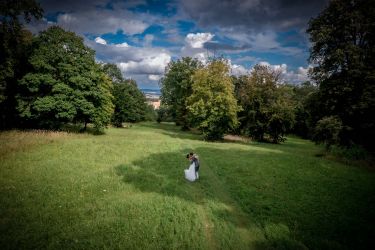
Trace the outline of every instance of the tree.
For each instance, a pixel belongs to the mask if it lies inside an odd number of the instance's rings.
[[[111,79],[114,87],[112,93],[114,97],[114,112],[112,118],[111,117],[112,124],[118,127],[122,127],[123,122],[137,122],[147,120],[151,120],[155,119],[155,110],[146,103],[146,99],[143,93],[139,90],[135,81],[130,79],[124,79],[120,70],[116,64],[107,63],[102,65],[102,69],[105,74]]]
[[[17,80],[21,78],[27,72],[28,68],[27,58],[28,58],[33,35],[28,31],[24,29],[20,16],[23,16],[24,22],[29,23],[32,18],[41,19],[43,11],[39,4],[34,0],[2,0],[0,3],[0,128],[8,128],[14,126],[17,118],[16,113],[16,104],[15,97],[18,92]]]
[[[114,83],[119,83],[124,81],[124,78],[122,74],[120,69],[118,68],[116,64],[108,63],[104,63],[106,64],[102,64],[102,69],[105,73],[112,81]]]
[[[197,69],[201,68],[201,63],[197,59],[193,59],[189,57],[185,57],[180,60],[175,61],[171,61],[166,68],[165,75],[161,80],[161,101],[163,106],[168,108],[177,125],[181,125],[183,129],[188,129],[189,126],[188,113],[186,106],[186,102],[187,98],[191,95],[192,91],[192,77]]]
[[[236,93],[238,100],[243,109],[238,115],[241,123],[240,132],[260,141],[264,141],[267,134],[272,142],[277,143],[284,140],[284,135],[291,127],[294,122],[294,111],[292,97],[292,88],[278,84],[281,74],[281,72],[264,65],[255,65],[249,77],[244,76],[236,80],[237,82]]]
[[[233,84],[229,75],[229,67],[225,61],[221,60],[214,60],[205,67],[200,69],[197,69],[192,78],[192,94],[187,99],[187,110],[188,110],[191,123],[199,128],[203,133],[206,139],[211,140],[221,139],[226,132],[234,128],[238,125],[237,114],[240,108],[237,106],[237,102],[234,96]]]
[[[114,103],[115,107],[114,112],[112,119],[113,124],[118,127],[122,127],[122,122],[138,122],[146,120],[147,110],[149,110],[144,94],[139,90],[135,82],[131,80],[126,80],[120,83],[114,84],[114,88],[113,92],[114,98]]]
[[[57,128],[66,123],[73,122],[83,122],[86,128],[87,123],[93,123],[97,130],[101,130],[109,123],[113,110],[112,97],[111,92],[112,84],[110,80],[100,69],[99,65],[96,64],[94,58],[94,51],[83,44],[83,39],[77,36],[72,32],[68,32],[57,26],[53,26],[40,34],[33,43],[34,49],[29,60],[32,69],[19,81],[20,91],[17,97],[18,104],[17,108],[24,122],[28,125],[49,128]]]
[[[333,0],[318,16],[310,21],[308,31],[312,45],[310,57],[310,62],[315,65],[312,72],[312,76],[319,86],[319,100],[320,118],[327,116],[338,116],[343,124],[343,130],[340,134],[340,142],[346,145],[358,143],[373,149],[375,137],[375,118],[374,114],[375,108],[375,27],[375,3],[371,0]]]
[[[338,144],[340,139],[339,135],[343,128],[341,120],[337,117],[333,116],[328,116],[330,117],[325,117],[318,121],[317,124],[315,128],[313,139],[317,144],[324,144],[327,151],[329,151],[332,145],[337,144]]]
[[[296,104],[295,109],[295,122],[292,131],[295,134],[307,139],[308,138],[312,139],[312,134],[316,122],[314,118],[318,112],[316,112],[315,108],[317,103],[313,99],[315,98],[317,90],[317,86],[313,85],[308,81],[299,85],[295,85],[291,88],[293,88],[293,99]]]

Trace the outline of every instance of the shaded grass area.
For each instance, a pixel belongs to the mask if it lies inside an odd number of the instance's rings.
[[[60,133],[6,132],[0,134],[1,149],[0,190],[0,245],[6,249],[32,248],[45,249],[67,248],[80,249],[102,248],[117,249],[328,249],[370,249],[374,236],[375,180],[373,172],[314,156],[322,150],[309,142],[296,138],[290,138],[285,144],[277,145],[250,142],[246,143],[211,143],[202,141],[200,135],[181,131],[172,124],[143,123],[128,129],[109,129],[105,135],[98,136]],[[183,179],[183,169],[187,167],[185,156],[188,151],[195,151],[200,155],[202,164],[199,181],[191,184]]]

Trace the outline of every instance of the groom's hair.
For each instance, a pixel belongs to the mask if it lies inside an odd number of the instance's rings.
[[[185,158],[188,158],[194,155],[194,154],[195,153],[191,152],[185,156],[187,157]]]

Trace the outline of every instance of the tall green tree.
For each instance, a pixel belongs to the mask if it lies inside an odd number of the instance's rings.
[[[236,95],[239,102],[243,109],[238,115],[241,123],[240,129],[241,133],[250,136],[255,139],[261,141],[265,140],[267,135],[272,142],[277,143],[284,140],[285,133],[290,129],[294,122],[294,104],[292,100],[293,95],[292,90],[289,86],[279,84],[281,73],[280,71],[274,70],[267,66],[261,65],[256,65],[249,76],[237,79]]]
[[[102,69],[107,76],[111,79],[113,83],[119,83],[124,81],[125,80],[123,76],[121,71],[116,64],[110,63],[106,63],[101,65]]]
[[[293,91],[293,99],[295,103],[295,122],[292,129],[293,133],[307,139],[309,138],[311,139],[313,134],[315,123],[316,123],[315,118],[320,112],[315,108],[318,103],[313,100],[316,96],[317,86],[312,84],[312,83],[308,81],[303,83],[292,87]]]
[[[43,32],[36,38],[33,44],[34,49],[29,60],[31,67],[31,71],[24,76],[19,82],[21,92],[17,95],[18,109],[20,115],[28,125],[50,128],[55,128],[67,122],[84,123],[86,128],[87,123],[93,123],[98,130],[102,130],[110,121],[113,110],[112,97],[111,92],[112,84],[109,78],[100,70],[100,66],[95,63],[94,56],[94,51],[83,44],[83,39],[72,32],[68,32],[59,27],[54,26]]]
[[[196,126],[202,131],[206,139],[211,140],[221,139],[225,133],[235,128],[238,124],[237,113],[240,109],[234,96],[234,89],[233,84],[229,75],[229,66],[224,60],[214,60],[207,65],[206,67],[196,70],[192,78],[192,94],[187,99],[187,106],[191,123]]]
[[[23,28],[22,16],[25,23],[31,22],[32,18],[39,19],[42,17],[43,10],[35,0],[2,0],[0,3],[0,128],[8,128],[14,126],[16,122],[16,102],[14,97],[18,92],[17,80],[21,78],[28,71],[28,65],[27,61],[32,41],[32,34]]]
[[[375,136],[375,84],[375,2],[371,0],[332,0],[327,7],[317,17],[312,19],[307,30],[312,44],[310,61],[314,66],[312,76],[319,86],[320,119],[326,116],[337,116],[342,123],[343,129],[340,135],[340,143],[346,145],[357,143],[373,148]]]
[[[144,95],[138,87],[136,81],[129,79],[124,79],[121,71],[116,64],[106,63],[102,67],[103,72],[111,79],[113,84],[113,88],[112,92],[114,99],[113,101],[114,105],[114,111],[113,115],[111,119],[112,124],[118,127],[122,127],[123,122],[138,122],[146,120],[151,120],[155,119],[155,111],[146,103],[146,99]]]
[[[113,94],[114,98],[114,103],[115,107],[114,112],[112,119],[112,123],[117,127],[121,127],[123,122],[138,122],[146,120],[146,115],[148,115],[149,108],[146,102],[146,99],[144,95],[138,88],[134,80],[126,80],[122,82],[114,84]]]
[[[180,60],[175,61],[171,61],[166,68],[165,75],[161,80],[161,101],[163,106],[168,108],[177,125],[181,125],[183,129],[187,129],[190,126],[188,118],[188,111],[186,107],[186,101],[188,97],[192,94],[192,77],[196,70],[202,67],[201,63],[197,59],[193,59],[189,57],[185,57]]]

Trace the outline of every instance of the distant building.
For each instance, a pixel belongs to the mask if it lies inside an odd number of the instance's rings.
[[[147,100],[147,102],[148,104],[153,106],[155,110],[156,109],[159,109],[160,105],[160,100]]]
[[[148,104],[153,106],[155,110],[160,108],[160,92],[159,92],[155,90],[142,90],[146,98]]]

